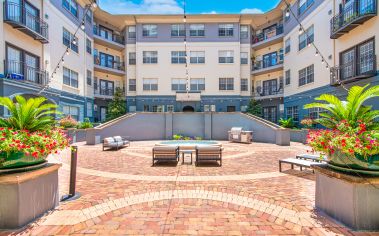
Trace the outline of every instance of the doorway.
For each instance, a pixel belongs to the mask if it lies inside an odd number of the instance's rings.
[[[195,110],[193,106],[184,106],[183,108],[183,112],[195,112]]]

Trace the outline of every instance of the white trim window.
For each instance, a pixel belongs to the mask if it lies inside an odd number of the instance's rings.
[[[302,86],[311,83],[315,82],[314,81],[314,66],[313,64],[309,66],[300,70],[299,71],[299,86]]]
[[[185,37],[186,35],[185,25],[183,24],[175,24],[171,25],[171,36],[174,37]]]
[[[92,54],[92,41],[88,38],[86,38],[86,52],[90,54]]]
[[[145,24],[143,25],[142,26],[142,31],[143,37],[157,37],[158,33],[157,28],[159,27],[155,24]]]
[[[241,87],[241,91],[244,92],[248,91],[249,89],[248,83],[248,79],[241,79],[241,86],[240,84]]]
[[[79,41],[78,43],[78,38],[76,37],[66,29],[64,27],[63,30],[63,44],[75,52],[78,53],[78,47]]]
[[[219,78],[219,90],[222,91],[230,91],[234,90],[234,78]]]
[[[74,0],[62,0],[62,4],[63,8],[70,12],[70,13],[76,17],[78,17],[78,3]]]
[[[191,24],[190,27],[190,36],[193,37],[204,37],[205,35],[205,25],[203,24]]]
[[[155,112],[160,113],[164,112],[164,105],[153,105],[152,108],[152,112]]]
[[[136,65],[136,52],[129,52],[129,59],[128,57],[129,61],[128,59],[129,65]]]
[[[186,52],[184,51],[172,51],[171,54],[171,63],[174,64],[185,64],[186,62]]]
[[[128,38],[131,39],[136,39],[136,26],[129,26],[128,29]]]
[[[63,84],[76,88],[78,88],[78,73],[65,67],[63,67]]]
[[[313,25],[306,29],[306,31],[299,35],[299,51],[306,47],[308,45],[309,45],[314,42],[314,27]]]
[[[93,115],[93,103],[91,102],[87,102],[87,107],[86,105],[87,112],[86,110],[87,114],[86,113],[87,117],[92,117]]]
[[[193,91],[204,91],[205,89],[205,79],[203,78],[191,78],[190,83],[190,90]]]
[[[285,85],[290,85],[291,83],[291,72],[292,71],[288,70],[286,71],[285,72]]]
[[[157,64],[158,62],[158,52],[156,51],[143,51],[143,64]]]
[[[219,63],[222,64],[229,64],[234,63],[234,51],[230,50],[226,51],[219,51]]]
[[[289,53],[291,50],[291,39],[289,38],[285,40],[285,54]]]
[[[79,114],[80,110],[79,107],[73,106],[64,105],[63,107],[63,111],[62,111],[65,116],[70,116],[77,121],[79,121]]]
[[[286,117],[287,119],[292,118],[295,123],[298,123],[299,121],[299,111],[298,106],[293,106],[291,107],[287,107],[286,110]]]
[[[240,39],[248,39],[249,37],[249,26],[247,25],[241,25],[240,28]]]
[[[193,64],[204,64],[205,62],[205,51],[191,51],[190,54],[190,63]]]
[[[167,105],[167,112],[172,112],[170,113],[174,112],[174,105]]]
[[[186,91],[187,83],[186,84],[186,79],[172,79],[171,84],[171,90],[174,91]]]
[[[234,25],[232,24],[219,24],[218,33],[219,31],[219,37],[233,37],[234,33]]]
[[[314,2],[314,0],[299,0],[298,5],[298,14],[299,16],[303,14]]]
[[[130,92],[135,92],[136,90],[136,79],[129,79],[129,82],[128,87]]]
[[[143,90],[146,91],[158,91],[158,79],[143,79]]]
[[[241,52],[240,55],[240,61],[241,65],[247,65],[248,63],[248,54],[249,56],[248,52]]]

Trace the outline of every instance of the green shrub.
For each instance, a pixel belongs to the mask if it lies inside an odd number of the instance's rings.
[[[292,118],[285,119],[281,118],[279,121],[279,124],[284,128],[294,128],[295,126],[295,125]]]
[[[58,125],[64,129],[72,128],[76,128],[78,126],[78,122],[70,116],[66,116],[68,117],[65,117],[60,120],[59,121]]]
[[[90,122],[89,118],[85,118],[84,122],[79,123],[77,128],[82,129],[87,129],[92,128],[94,127],[92,123]]]
[[[183,136],[176,134],[174,135],[173,136],[173,140],[183,140]]]

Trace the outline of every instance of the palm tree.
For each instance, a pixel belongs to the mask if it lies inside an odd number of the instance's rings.
[[[23,96],[19,95],[15,97],[16,103],[11,99],[7,97],[0,97],[0,106],[3,106],[10,111],[11,116],[8,118],[0,118],[0,127],[7,127],[12,128],[16,130],[28,130],[32,132],[40,130],[44,130],[49,129],[54,125],[55,121],[54,116],[60,114],[57,110],[57,105],[53,104],[46,103],[47,99],[43,97],[25,99]]]
[[[379,97],[379,86],[374,86],[369,88],[369,84],[363,87],[359,86],[355,86],[350,89],[347,97],[346,101],[342,101],[337,97],[333,95],[327,94],[323,94],[314,100],[327,102],[326,103],[316,102],[304,106],[305,109],[316,108],[321,108],[327,111],[327,112],[320,113],[321,118],[315,121],[328,128],[333,129],[344,120],[349,123],[353,127],[357,127],[359,120],[365,123],[368,129],[379,129],[379,124],[377,120],[379,117],[379,110],[371,110],[373,106],[367,106],[363,105],[366,101],[370,99],[375,97]]]

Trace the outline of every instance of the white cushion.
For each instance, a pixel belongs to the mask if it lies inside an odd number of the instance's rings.
[[[123,142],[122,137],[120,136],[115,136],[114,139],[116,142]]]

